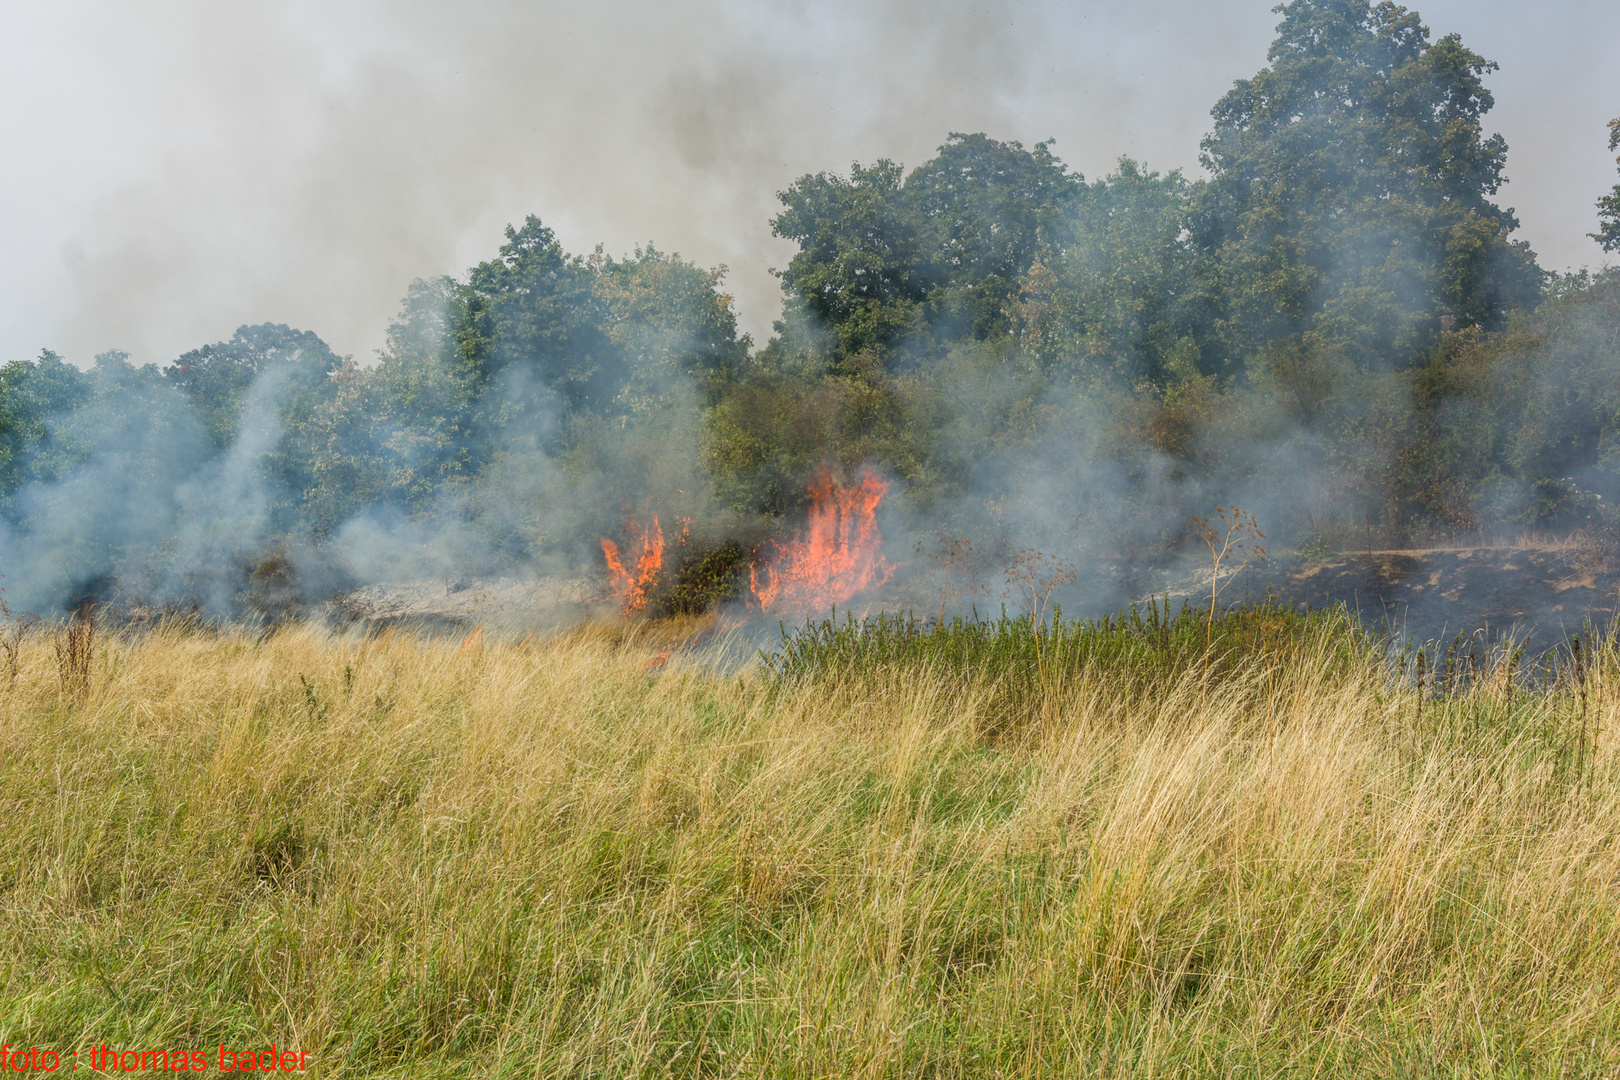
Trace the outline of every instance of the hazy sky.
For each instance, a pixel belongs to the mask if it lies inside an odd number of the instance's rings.
[[[1262,67],[1275,23],[1272,0],[1178,0],[969,3],[958,0],[665,0],[655,3],[374,0],[0,0],[0,362],[54,348],[80,363],[114,346],[159,364],[248,322],[278,321],[316,331],[339,351],[369,360],[411,278],[457,272],[495,253],[505,223],[538,213],[571,250],[622,253],[647,240],[706,265],[726,263],[745,327],[762,341],[780,304],[770,267],[786,264],[792,247],[769,236],[776,193],[801,174],[885,156],[915,166],[954,130],[1032,142],[1055,136],[1058,155],[1089,177],[1103,174],[1120,154],[1194,172],[1211,105],[1232,83]],[[1620,71],[1609,52],[1620,35],[1620,3],[1433,0],[1417,6],[1436,37],[1452,31],[1503,68],[1489,79],[1498,103],[1486,123],[1510,142],[1509,185],[1502,194],[1547,267],[1599,265],[1593,202],[1617,180],[1604,123],[1620,111]]]

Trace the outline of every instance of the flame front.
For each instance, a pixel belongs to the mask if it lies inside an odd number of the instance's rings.
[[[662,567],[664,542],[663,534],[658,519],[654,515],[651,528],[644,530],[633,520],[626,521],[626,530],[632,540],[633,568],[627,568],[616,543],[605,537],[601,542],[609,573],[609,594],[620,602],[627,614],[642,610],[647,605],[649,592],[655,582]]]
[[[779,547],[762,576],[757,565],[749,566],[752,591],[763,612],[775,614],[819,614],[859,593],[887,583],[895,568],[881,555],[882,537],[876,523],[876,509],[889,488],[888,482],[868,472],[852,487],[840,487],[825,469],[810,486],[812,503],[806,528],[800,538]]]

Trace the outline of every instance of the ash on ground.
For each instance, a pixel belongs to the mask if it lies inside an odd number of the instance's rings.
[[[340,625],[380,629],[393,626],[452,629],[471,628],[528,630],[572,624],[603,612],[600,583],[583,576],[544,575],[540,576],[506,576],[450,582],[440,579],[423,579],[373,584],[346,591],[319,605],[316,616]]]
[[[1371,627],[1421,643],[1481,632],[1493,640],[1511,636],[1534,648],[1549,648],[1573,634],[1609,630],[1620,608],[1620,563],[1578,539],[1498,545],[1338,552],[1310,560],[1287,556],[1252,565],[1225,587],[1220,603],[1254,603],[1270,596],[1280,602],[1319,608],[1341,604]],[[1189,560],[1164,574],[1158,592],[1168,591],[1173,604],[1208,605],[1210,589],[1209,567]]]

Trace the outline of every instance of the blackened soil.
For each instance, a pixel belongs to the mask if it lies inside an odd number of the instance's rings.
[[[1605,630],[1616,616],[1620,571],[1587,549],[1572,547],[1467,548],[1394,551],[1334,555],[1314,564],[1294,568],[1276,567],[1262,578],[1280,598],[1317,605],[1341,602],[1371,625],[1383,624],[1400,636],[1429,640],[1482,630],[1494,636],[1510,631],[1545,644],[1582,630],[1586,624]]]

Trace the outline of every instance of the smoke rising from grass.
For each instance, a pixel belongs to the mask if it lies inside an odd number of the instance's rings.
[[[724,261],[756,329],[774,315],[780,291],[766,270],[791,252],[766,234],[778,188],[841,157],[924,159],[944,130],[982,128],[1027,141],[1055,132],[1063,159],[1094,178],[1123,150],[1160,165],[1189,164],[1212,98],[1259,63],[1271,14],[1157,4],[1107,11],[1044,4],[825,6],[812,12],[774,4],[628,7],[592,13],[500,5],[470,11],[355,4],[233,16],[174,2],[122,39],[151,71],[120,54],[97,87],[141,87],[136,110],[152,125],[109,145],[110,182],[81,187],[80,231],[63,243],[60,336],[71,348],[111,336],[162,359],[248,319],[288,319],[363,353],[411,276],[473,262],[498,223],[541,208],[573,251],[600,239],[619,251],[649,233],[705,265]],[[1141,586],[1129,563],[1193,513],[1237,501],[1274,526],[1347,501],[1324,491],[1322,433],[1252,401],[1245,425],[1191,409],[1181,443],[1210,466],[1190,476],[1174,452],[1108,441],[1120,398],[1053,383],[1031,396],[1020,375],[1007,372],[978,384],[978,400],[943,405],[945,436],[980,439],[1015,406],[1045,417],[1034,445],[997,445],[965,462],[956,488],[890,508],[900,555],[930,533],[957,527],[995,536],[1004,556],[1028,546],[1079,559],[1109,553],[1127,564],[1115,583],[1081,592],[1089,606],[1113,604]],[[559,414],[531,408],[538,391],[508,372],[490,397],[528,411],[524,426],[495,429],[476,484],[448,485],[432,506],[334,510],[329,551],[361,582],[408,574],[454,580],[515,564],[564,571],[594,558],[596,538],[629,514],[687,514],[728,527],[702,460],[702,402],[684,379],[655,377],[641,415],[571,431],[567,461],[546,434]],[[196,447],[196,420],[179,414],[119,445],[113,397],[83,418],[88,463],[26,493],[24,533],[4,541],[21,567],[13,585],[56,603],[99,575],[136,583],[151,598],[225,612],[238,602],[244,570],[282,532],[306,581],[328,573],[278,512],[296,493],[265,478],[280,433],[283,386],[265,370],[245,399],[245,422],[217,461]],[[1191,368],[1161,387],[1192,400],[1201,391]],[[126,449],[137,459],[162,458],[161,475],[130,477]],[[1441,3],[1424,12],[1442,30],[1468,27]],[[118,16],[92,33],[90,52],[112,49]],[[578,42],[614,41],[611,65]],[[994,597],[994,571],[976,592]],[[196,76],[218,92],[193,94]],[[402,428],[376,434],[392,447]]]

